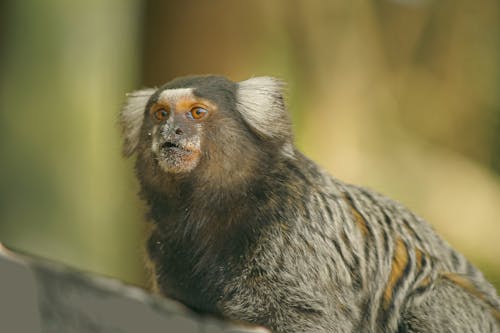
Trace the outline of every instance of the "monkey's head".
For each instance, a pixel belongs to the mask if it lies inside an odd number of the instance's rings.
[[[120,115],[120,121],[125,139],[124,148],[124,156],[130,156],[137,152],[137,165],[139,176],[149,183],[157,183],[163,180],[188,176],[210,177],[212,181],[224,182],[230,179],[243,179],[257,168],[265,168],[264,164],[281,154],[293,154],[291,123],[284,106],[281,81],[268,77],[257,77],[241,82],[233,82],[221,76],[190,76],[176,79],[157,89],[144,89],[129,94],[127,102]]]

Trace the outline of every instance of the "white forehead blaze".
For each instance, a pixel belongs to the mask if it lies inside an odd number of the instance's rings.
[[[194,96],[193,92],[193,88],[177,88],[175,89],[166,89],[161,92],[158,97],[158,102],[170,102],[185,98],[193,98]]]

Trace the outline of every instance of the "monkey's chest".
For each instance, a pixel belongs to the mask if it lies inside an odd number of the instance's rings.
[[[159,239],[157,235],[152,234],[148,244],[148,250],[149,256],[154,266],[155,279],[158,287],[161,293],[166,296],[180,301],[195,310],[204,313],[219,314],[216,304],[222,292],[223,283],[227,278],[228,273],[225,264],[220,260],[213,258],[207,258],[203,261],[200,261],[200,257],[191,247],[186,244],[173,244],[165,240]]]

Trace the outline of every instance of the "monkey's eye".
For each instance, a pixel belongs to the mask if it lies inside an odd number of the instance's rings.
[[[195,107],[187,114],[189,118],[197,120],[202,118],[206,116],[208,114],[208,110],[202,107]]]
[[[154,120],[155,119],[157,121],[161,121],[165,120],[168,116],[169,115],[168,111],[162,108],[157,110],[153,113]]]

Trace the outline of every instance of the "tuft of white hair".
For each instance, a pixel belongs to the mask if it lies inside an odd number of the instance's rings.
[[[139,141],[140,133],[144,117],[144,112],[149,99],[157,89],[148,88],[136,91],[127,94],[127,99],[118,119],[122,128],[124,139],[123,154],[128,157],[134,153]]]
[[[281,81],[272,77],[255,77],[238,83],[237,96],[237,109],[251,128],[255,131],[258,136],[263,138],[280,139],[291,136],[291,126],[289,116],[285,109],[282,91],[285,84]]]

